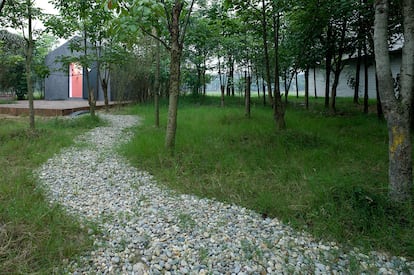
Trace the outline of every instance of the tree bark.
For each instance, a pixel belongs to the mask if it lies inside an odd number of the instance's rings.
[[[360,79],[361,61],[361,42],[357,42],[359,43],[358,46],[357,61],[356,68],[355,81],[354,86],[355,84],[354,90],[353,104],[358,104],[359,102],[359,93]]]
[[[221,107],[224,107],[225,105],[225,87],[223,82],[224,82],[222,78],[221,66],[220,57],[219,58],[219,65],[218,63],[219,69],[219,77],[220,83],[221,99]]]
[[[245,103],[245,116],[248,118],[250,118],[251,114],[251,77],[250,72],[245,71],[246,84],[246,88]]]
[[[30,129],[35,130],[35,119],[34,106],[33,89],[31,73],[31,67],[33,55],[33,51],[34,45],[32,27],[32,4],[30,0],[27,0],[28,23],[28,37],[26,43],[26,78],[28,95],[29,103],[29,125]]]
[[[336,112],[336,104],[337,88],[339,83],[339,79],[341,72],[343,68],[342,61],[342,57],[344,52],[346,33],[347,23],[346,18],[343,18],[342,21],[340,42],[339,46],[338,53],[334,59],[335,59],[334,73],[334,81],[332,87],[332,98],[331,107],[333,112]]]
[[[295,82],[296,94],[296,98],[299,98],[299,94],[298,81],[298,73],[296,73],[295,76]]]
[[[327,109],[329,108],[329,104],[330,84],[330,77],[332,62],[332,48],[331,44],[332,34],[332,27],[330,22],[328,26],[327,37],[327,47],[325,57],[326,61],[325,68],[326,72],[325,87],[325,108]]]
[[[309,109],[309,68],[308,65],[305,71],[305,105],[306,109]]]
[[[91,117],[95,117],[95,113],[96,101],[94,94],[94,90],[91,88],[90,77],[89,71],[88,64],[82,64],[83,66],[83,70],[85,74],[86,78],[88,93],[88,100],[90,112]],[[88,48],[87,35],[86,29],[84,32],[84,46],[83,44],[84,55],[85,59],[87,59],[88,51],[87,46]]]
[[[412,153],[410,131],[410,109],[413,87],[414,55],[413,57],[414,47],[413,33],[414,27],[414,3],[410,0],[403,0],[404,42],[401,70],[401,91],[398,97],[395,96],[389,56],[388,33],[388,24],[389,4],[387,0],[375,0],[375,7],[374,40],[376,64],[376,68],[378,76],[378,86],[381,99],[383,104],[384,112],[387,121],[389,140],[389,194],[391,199],[395,202],[409,202],[413,196],[412,183]]]
[[[170,81],[169,98],[168,119],[165,144],[166,148],[172,153],[174,149],[175,145],[175,141],[177,125],[177,118],[178,100],[180,85],[180,69],[181,61],[182,45],[180,42],[180,15],[183,7],[183,3],[179,1],[176,1],[173,7],[172,12],[171,25],[170,29],[171,43],[170,53],[171,57],[170,66]]]
[[[364,113],[367,114],[368,114],[369,108],[369,104],[368,99],[369,101],[369,95],[368,91],[369,87],[369,81],[368,62],[368,52],[366,44],[364,46]]]
[[[159,128],[160,126],[160,112],[159,108],[160,86],[160,66],[161,68],[160,61],[160,54],[161,48],[160,41],[156,39],[155,44],[156,42],[155,53],[155,67],[156,65],[155,72],[154,93],[154,104],[155,114],[154,112],[155,118],[155,127]]]
[[[317,91],[316,76],[316,66],[314,66],[313,73],[314,89],[314,96],[316,100],[318,98]]]
[[[281,98],[279,80],[279,74],[280,70],[279,61],[279,39],[280,19],[280,15],[278,11],[274,11],[278,14],[273,15],[274,39],[275,63],[275,76],[274,99],[274,118],[276,123],[276,127],[278,130],[282,130],[286,128],[286,124],[284,116],[285,115],[285,111],[283,102]]]
[[[270,62],[268,46],[267,29],[267,23],[266,8],[267,6],[265,0],[262,0],[262,28],[263,34],[262,36],[264,49],[265,67],[266,79],[268,94],[269,101],[272,106],[274,105],[273,101],[271,79]]]

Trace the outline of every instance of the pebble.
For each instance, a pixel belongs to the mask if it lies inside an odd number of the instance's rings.
[[[101,115],[110,125],[96,128],[77,138],[79,144],[63,150],[45,163],[37,172],[39,183],[43,186],[50,203],[62,205],[69,214],[76,215],[81,220],[91,221],[98,225],[98,230],[88,232],[94,240],[94,249],[71,261],[63,262],[65,273],[72,274],[263,274],[313,274],[348,274],[353,270],[367,274],[377,273],[390,274],[414,274],[414,263],[404,258],[392,256],[378,252],[363,254],[358,248],[346,249],[335,243],[319,241],[305,232],[297,231],[276,219],[262,218],[260,214],[238,206],[226,204],[213,200],[178,194],[157,183],[150,174],[133,167],[121,156],[117,153],[117,145],[128,141],[134,133],[130,130],[141,122],[137,116]]]

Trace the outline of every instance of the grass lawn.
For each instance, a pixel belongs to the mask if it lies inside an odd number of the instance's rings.
[[[291,97],[286,116],[288,130],[276,132],[271,108],[262,106],[259,99],[253,99],[252,114],[250,119],[245,118],[241,98],[228,99],[226,108],[219,108],[219,97],[195,98],[190,96],[180,99],[175,155],[171,156],[166,153],[164,146],[167,107],[165,102],[161,107],[161,129],[153,127],[153,106],[141,105],[129,109],[129,113],[138,114],[145,118],[144,125],[138,128],[134,139],[121,149],[134,165],[150,172],[162,183],[181,192],[194,194],[244,206],[270,217],[277,217],[299,229],[303,229],[326,240],[335,240],[345,245],[356,245],[368,250],[374,249],[414,258],[414,213],[412,206],[395,206],[387,200],[388,139],[385,122],[378,120],[375,114],[362,115],[362,106],[357,107],[348,99],[338,99],[338,112],[335,116],[323,110],[323,99],[311,99],[310,110],[305,110],[300,100]]]
[[[91,242],[87,237],[87,233],[75,218],[67,216],[61,208],[57,207],[51,208],[37,185],[32,172],[61,148],[72,144],[74,136],[101,123],[99,120],[92,120],[88,115],[77,119],[59,119],[37,120],[37,131],[28,131],[28,118],[0,118],[0,256],[0,274],[53,274],[53,268],[60,265],[63,259],[67,259],[91,246]]]

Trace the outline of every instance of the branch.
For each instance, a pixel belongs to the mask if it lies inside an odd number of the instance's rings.
[[[191,3],[190,7],[185,19],[183,28],[180,35],[182,36],[179,39],[179,44],[182,45],[183,45],[185,37],[186,30],[189,23],[190,18],[193,8],[193,7],[195,0],[192,0]]]
[[[172,24],[170,15],[165,2],[164,0],[161,0],[161,2],[163,5],[166,16],[168,28],[168,29],[171,34],[172,29],[171,26]]]
[[[169,51],[171,50],[171,47],[163,40],[157,36],[147,30],[142,26],[140,27],[143,32],[147,35],[153,38],[158,41]]]

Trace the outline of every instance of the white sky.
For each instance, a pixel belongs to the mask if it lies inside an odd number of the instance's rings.
[[[40,8],[42,9],[47,13],[49,13],[56,14],[57,12],[54,8],[52,4],[50,4],[48,0],[35,0],[35,5]]]

